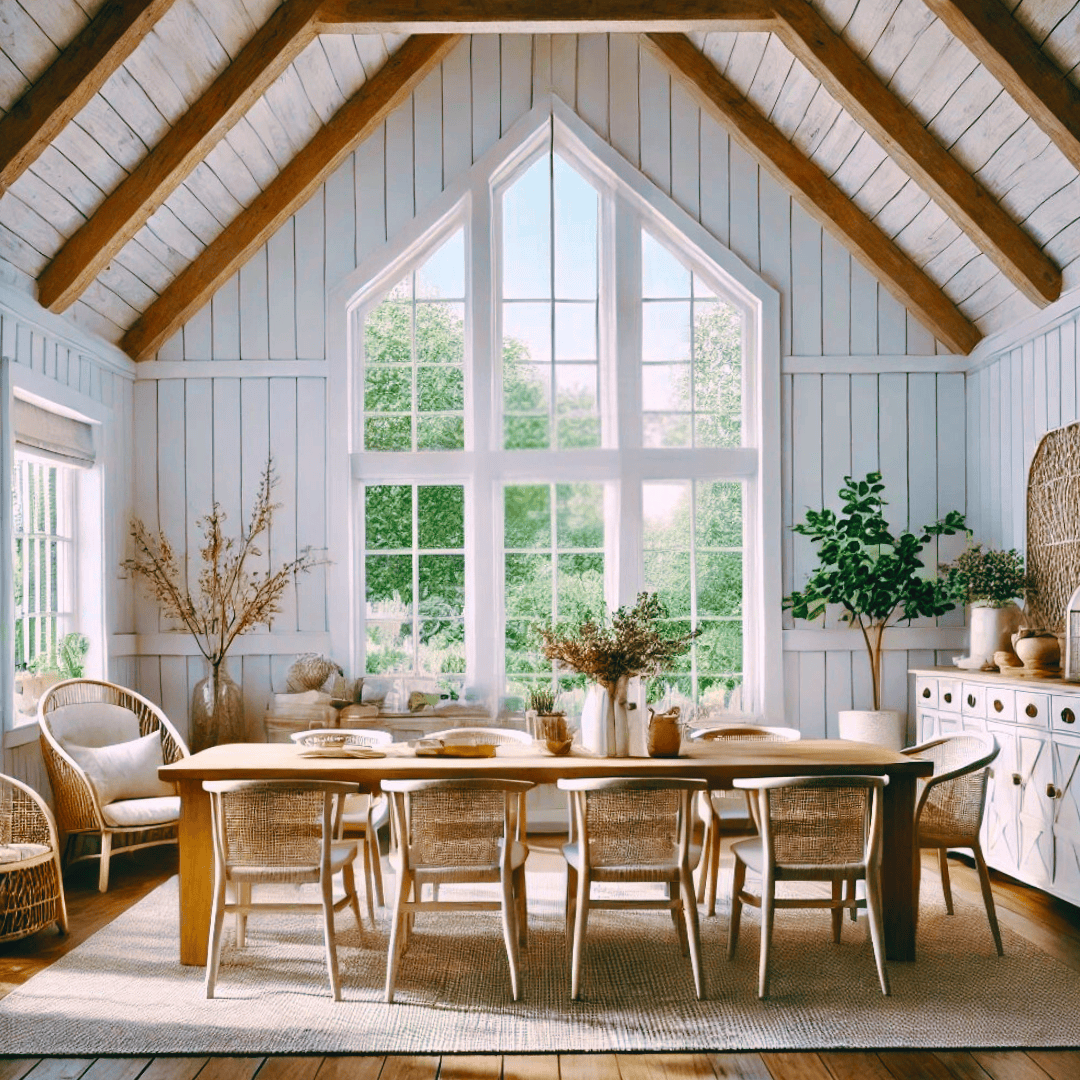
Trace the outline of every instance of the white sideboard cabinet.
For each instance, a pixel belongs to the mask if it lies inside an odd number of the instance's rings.
[[[1001,752],[991,768],[982,838],[986,860],[994,868],[1079,905],[1080,899],[1080,685],[1057,679],[1032,679],[1006,674],[962,671],[954,668],[915,669],[916,703],[915,725],[919,743],[939,735],[968,730],[984,731],[996,736]]]

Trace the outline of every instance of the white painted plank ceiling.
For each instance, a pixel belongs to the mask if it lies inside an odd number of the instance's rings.
[[[277,0],[177,0],[121,67],[24,175],[0,199],[0,256],[26,291],[63,244],[219,75],[277,6]],[[1080,176],[998,83],[918,0],[812,0],[821,14],[950,152],[981,182],[1063,270],[1066,289],[1080,285]],[[74,318],[114,342],[163,289],[251,202],[401,41],[400,35],[328,36],[311,43],[127,244],[71,310]],[[901,247],[986,334],[1001,329],[1034,308],[772,34],[762,33],[692,35],[719,70]],[[0,111],[8,110],[90,20],[99,5],[95,0],[0,0]],[[1068,79],[1080,86],[1080,0],[1011,0],[1006,4]],[[579,48],[603,51],[605,63],[565,69],[570,38],[545,39],[555,90],[584,102],[606,97],[590,91],[588,78],[607,67],[611,79],[630,80],[618,67],[624,52],[615,38],[589,34]],[[680,94],[663,72],[655,88],[644,63],[633,90],[641,95],[642,128],[651,123],[650,105]],[[686,148],[697,158],[698,131],[667,131],[674,156]],[[627,134],[609,129],[607,115],[584,118],[618,145]],[[690,191],[674,194],[686,206],[696,197]],[[475,47],[497,47],[495,37]]]

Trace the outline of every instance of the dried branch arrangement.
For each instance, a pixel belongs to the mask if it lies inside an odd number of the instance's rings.
[[[613,613],[609,623],[588,618],[577,626],[540,626],[537,630],[545,657],[557,661],[605,686],[613,686],[624,676],[651,675],[667,668],[674,659],[685,652],[700,632],[696,630],[669,636],[662,632],[667,616],[666,608],[658,595],[642,592],[633,607],[623,605]]]
[[[216,670],[237,637],[260,624],[270,625],[273,617],[280,613],[282,596],[290,580],[328,561],[306,550],[273,572],[247,569],[248,560],[264,554],[255,541],[270,528],[274,512],[281,504],[271,501],[276,478],[273,473],[272,460],[268,459],[248,525],[238,538],[226,537],[222,529],[227,516],[216,501],[208,514],[197,522],[205,540],[199,551],[202,564],[197,591],[193,593],[186,582],[180,559],[165,533],[151,531],[139,518],[132,518],[130,533],[135,554],[121,562],[123,569],[143,580],[147,595],[156,600],[167,617],[181,623],[192,634],[203,656]]]

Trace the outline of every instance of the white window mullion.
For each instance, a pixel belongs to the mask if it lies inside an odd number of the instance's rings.
[[[614,388],[617,440],[621,451],[619,479],[614,517],[607,519],[618,525],[609,530],[611,538],[608,543],[616,592],[614,599],[615,606],[633,603],[643,581],[643,530],[642,475],[639,465],[640,455],[633,453],[642,446],[640,355],[641,351],[641,290],[640,223],[621,200],[611,199],[606,217],[614,226],[605,232],[604,265],[611,268],[612,286],[607,292],[612,332],[609,381]]]

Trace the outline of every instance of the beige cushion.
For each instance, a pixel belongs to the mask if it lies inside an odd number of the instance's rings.
[[[170,795],[156,798],[143,798],[115,801],[102,808],[102,816],[108,825],[119,828],[137,828],[170,823],[178,820],[180,811],[180,796]]]
[[[47,721],[55,737],[66,750],[69,743],[81,747],[102,747],[111,744],[128,742],[139,738],[140,733],[138,717],[131,710],[115,704],[97,702],[82,704],[69,704],[50,711]]]
[[[50,852],[48,845],[28,843],[16,843],[0,845],[0,865],[8,865],[36,859]]]
[[[151,798],[175,795],[175,786],[158,778],[157,771],[164,764],[159,732],[153,732],[144,737],[114,744],[96,747],[66,744],[65,749],[86,774],[94,789],[100,805],[104,806],[117,800]]]

